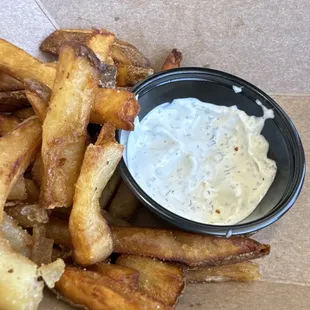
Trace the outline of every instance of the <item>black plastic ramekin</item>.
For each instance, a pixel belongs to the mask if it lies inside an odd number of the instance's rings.
[[[171,212],[152,199],[142,190],[129,171],[124,161],[120,162],[122,177],[141,202],[152,211],[172,224],[182,229],[193,232],[211,234],[221,236],[228,236],[252,233],[265,227],[275,222],[291,208],[297,199],[302,187],[305,175],[305,157],[303,147],[298,132],[289,117],[277,103],[260,89],[238,77],[219,71],[201,68],[181,68],[156,74],[133,87],[133,92],[137,95],[141,110],[139,114],[140,121],[151,109],[165,102],[170,102],[174,99],[192,97],[202,101],[220,105],[230,106],[235,105],[249,115],[262,116],[262,108],[255,103],[257,99],[266,107],[274,110],[275,118],[267,120],[263,129],[262,133],[269,143],[269,150],[268,157],[275,160],[278,168],[275,179],[266,195],[251,215],[238,224],[223,226],[205,224],[189,220]],[[126,144],[126,131],[119,131],[118,136],[121,141]],[[232,86],[242,88],[241,92],[236,93]]]

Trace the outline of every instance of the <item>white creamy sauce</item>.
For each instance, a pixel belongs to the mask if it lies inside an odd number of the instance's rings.
[[[126,148],[127,152],[126,160],[129,170],[142,189],[158,203],[172,212],[189,219],[198,222],[221,225],[234,224],[240,222],[252,213],[266,193],[273,181],[277,170],[276,163],[267,157],[269,145],[265,138],[261,135],[265,120],[274,117],[273,111],[266,108],[259,101],[255,102],[262,107],[264,113],[262,117],[249,116],[235,106],[229,107],[205,103],[193,98],[186,98],[163,104],[150,111],[129,135]]]

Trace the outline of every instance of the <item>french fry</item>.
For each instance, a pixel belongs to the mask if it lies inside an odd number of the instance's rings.
[[[109,122],[119,129],[130,130],[134,130],[134,120],[140,111],[140,107],[136,99],[134,94],[130,92],[117,90],[115,89],[99,88],[96,92],[95,100],[90,119],[90,122],[95,123],[101,124],[104,122]]]
[[[19,90],[17,91],[1,91],[0,94],[0,112],[12,112],[22,108],[29,107],[29,103],[26,96],[24,91],[23,90]]]
[[[84,154],[87,131],[87,126],[97,84],[98,76],[98,59],[92,54],[90,50],[82,46],[76,50],[72,47],[68,46],[64,46],[60,55],[55,83],[48,111],[43,124],[42,145],[42,150],[41,152],[44,172],[41,187],[41,195],[40,200],[43,207],[51,209],[57,207],[67,207],[71,206],[73,201],[74,187],[78,177]]]
[[[152,68],[148,68],[136,67],[131,65],[127,65],[119,64],[117,67],[117,73],[116,82],[118,87],[125,87],[132,86],[148,77],[149,76],[153,74],[154,74],[154,70]]]
[[[9,75],[22,82],[27,78],[35,79],[45,84],[49,87],[53,87],[54,82],[55,78],[55,69],[49,66],[28,54],[27,52],[3,39],[0,39],[0,70],[5,73]]]
[[[33,180],[27,179],[25,179],[25,184],[27,196],[26,201],[27,199],[27,203],[35,203],[39,201],[40,192],[38,187],[36,185]]]
[[[34,111],[30,106],[29,108],[19,109],[21,110],[14,111],[12,115],[20,119],[20,120],[24,120],[35,115]]]
[[[65,272],[55,286],[57,292],[75,304],[86,306],[90,310],[95,310],[99,309],[104,310],[165,310],[172,309],[172,307],[166,306],[121,281],[117,281],[109,277],[93,272],[70,267],[66,267]]]
[[[39,153],[36,158],[33,165],[31,172],[32,179],[39,188],[41,187],[42,180],[44,171],[43,168],[43,164],[42,160],[41,153]]]
[[[140,204],[139,200],[136,197],[128,187],[125,182],[122,181],[118,189],[116,194],[111,203],[109,207],[109,212],[114,216],[120,218],[128,219],[133,215]]]
[[[17,118],[11,115],[3,114],[5,113],[0,113],[0,137],[4,136],[7,133],[14,129],[21,121]]]
[[[96,34],[105,33],[110,33],[104,29],[96,30],[74,29],[61,29],[55,31],[50,35],[41,43],[40,48],[42,51],[50,53],[58,56],[61,46],[69,42],[73,42],[83,44],[87,44],[92,37]],[[141,67],[150,67],[150,63],[140,51],[136,47],[132,45],[127,42],[116,39],[113,43],[111,53],[112,53],[112,57],[117,63],[121,63]],[[99,46],[91,46],[88,45],[97,55]]]
[[[126,227],[131,226],[126,220],[119,218],[116,217],[112,215],[106,211],[101,209],[101,213],[102,215],[105,219],[109,225],[119,226]]]
[[[73,247],[73,255],[76,262],[81,265],[91,265],[104,260],[112,253],[113,246],[110,231],[107,222],[101,214],[99,200],[102,192],[115,170],[122,156],[123,146],[117,143],[115,139],[115,128],[107,124],[102,129],[95,145],[91,144],[87,147],[78,180],[76,184],[72,210],[70,215],[69,226]]]
[[[24,88],[23,84],[19,81],[8,75],[3,72],[0,71],[0,91],[12,91],[21,90]]]
[[[39,204],[34,204],[22,203],[20,202],[10,207],[6,207],[5,211],[8,215],[12,217],[18,222],[20,226],[24,228],[28,228],[32,227],[37,224],[44,224],[48,222],[49,218],[46,210],[42,208],[41,208]]]
[[[26,184],[25,180],[23,176],[21,176],[15,184],[11,190],[8,196],[7,200],[17,200],[22,201],[27,199],[27,195]]]
[[[39,266],[43,265],[41,264],[46,264],[51,263],[52,259],[52,252],[54,241],[53,239],[46,238],[46,231],[44,225],[37,224],[33,226],[32,237],[34,243],[31,256],[31,260],[37,264]]]
[[[213,266],[225,264],[231,264],[264,256],[269,254],[270,250],[269,245],[262,244],[249,238],[242,237],[222,238],[206,235],[202,235],[173,230],[131,227],[111,227],[114,248],[114,252],[124,254],[130,254],[146,256],[171,261],[180,262],[192,267],[199,266]]]
[[[140,290],[150,296],[164,304],[172,306],[176,304],[179,297],[182,293],[184,289],[184,280],[182,270],[177,266],[147,257],[128,255],[121,255],[116,262],[118,265],[129,267],[139,271],[139,280],[138,285]]]
[[[161,69],[161,71],[169,70],[170,69],[179,68],[183,57],[181,52],[176,49],[173,49],[169,54],[166,59]]]
[[[260,275],[259,266],[251,262],[245,261],[246,262],[235,263],[237,264],[219,266],[211,267],[200,267],[194,268],[184,267],[183,272],[187,283],[197,283],[212,282],[235,281],[245,281],[260,280]]]
[[[99,201],[102,209],[105,209],[106,207],[111,201],[121,181],[121,178],[119,169],[116,169],[114,173],[107,184],[103,191]]]
[[[113,279],[117,281],[121,281],[135,288],[138,288],[139,276],[139,272],[136,270],[132,268],[120,265],[111,264],[107,263],[100,263],[88,267],[87,269],[101,274],[105,276],[108,276]]]
[[[39,275],[36,264],[30,260],[14,250],[12,248],[7,240],[0,234],[0,275],[1,273],[0,282],[0,309],[5,310],[20,310],[37,309],[39,304],[43,297],[44,282],[39,280]]]
[[[1,224],[0,225],[0,232],[3,237],[9,241],[11,247],[17,252],[21,254],[26,257],[30,257],[32,252],[33,245],[33,241],[30,235],[17,224],[16,220],[11,217],[4,212],[3,216],[3,220]]]
[[[69,229],[68,222],[64,220],[54,217],[50,216],[48,223],[45,224],[46,232],[46,237],[52,239],[53,239],[55,244],[63,246],[67,248],[72,249],[72,244],[71,237]]]
[[[51,96],[51,92],[50,88],[43,84],[35,80],[31,79],[25,79],[24,81],[25,89],[25,93],[32,107],[36,114],[42,122],[43,122],[46,116],[46,114],[49,102]]]
[[[40,122],[37,117],[33,117],[27,119],[13,130],[1,138],[0,139],[0,151],[1,155],[0,160],[0,172],[1,170],[0,179],[0,223],[2,220],[2,214],[4,205],[13,187],[20,177],[25,171],[31,162],[33,161],[39,150],[41,145],[41,135],[42,131]]]

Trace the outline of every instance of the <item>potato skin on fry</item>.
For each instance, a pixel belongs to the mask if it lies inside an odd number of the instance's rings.
[[[23,83],[6,74],[5,73],[0,71],[0,91],[13,91],[20,90],[24,89]]]
[[[184,267],[183,272],[187,283],[198,283],[213,282],[236,281],[249,281],[256,280],[260,279],[260,273],[258,265],[248,261],[237,263],[236,264],[219,266],[211,267],[195,267],[197,268]]]
[[[22,90],[18,90],[16,91],[6,91],[0,92],[0,112],[13,112],[20,109],[25,108],[30,106],[27,98],[24,91]]]
[[[65,272],[55,286],[57,292],[64,297],[69,300],[74,304],[82,305],[86,307],[90,310],[155,310],[172,310],[173,308],[162,304],[154,300],[148,296],[126,284],[120,281],[117,281],[107,276],[104,276],[94,272],[82,270],[70,267],[66,267]]]
[[[147,257],[131,255],[122,255],[117,259],[116,263],[120,265],[129,267],[139,271],[139,279],[138,284],[140,290],[164,304],[172,306],[176,304],[179,297],[182,293],[184,289],[184,280],[182,270],[177,266]]]
[[[224,264],[230,264],[239,262],[264,256],[269,254],[270,248],[268,245],[261,244],[249,238],[241,237],[223,238],[206,235],[202,235],[173,230],[158,229],[131,227],[111,227],[114,249],[115,253],[141,255],[171,261],[181,262],[190,266],[214,266]]]
[[[29,78],[37,79],[39,81],[45,84],[49,87],[53,87],[55,76],[55,69],[36,59],[20,48],[3,39],[0,39],[0,70],[22,82],[24,79]]]
[[[104,122],[108,122],[112,124],[119,129],[130,130],[134,130],[134,120],[140,111],[140,107],[136,99],[134,94],[130,92],[117,90],[116,89],[98,88],[96,92],[96,96],[90,118],[90,122],[93,123],[103,124]]]
[[[11,115],[7,115],[3,113],[0,113],[0,137],[5,135],[7,133],[14,129],[21,121],[17,118]]]
[[[32,162],[39,151],[41,144],[41,136],[42,130],[40,122],[36,116],[29,118],[19,125],[13,130],[0,139],[0,151],[1,155],[0,160],[0,223],[2,219],[2,213],[5,202],[11,190],[14,185],[25,171],[31,162]]]
[[[172,69],[179,68],[183,57],[182,53],[176,49],[173,49],[169,54],[166,59],[161,69],[161,71],[169,70]]]
[[[69,224],[73,247],[73,252],[75,261],[82,266],[95,264],[104,260],[112,253],[113,247],[110,230],[107,222],[101,214],[99,199],[104,188],[113,174],[122,156],[123,146],[117,143],[114,138],[115,128],[105,124],[102,130],[95,145],[90,144],[86,150],[81,170],[76,186],[74,197],[73,206],[70,217]]]
[[[42,145],[43,178],[41,186],[41,194],[40,201],[43,207],[47,208],[64,207],[72,206],[74,190],[74,186],[77,180],[84,155],[88,121],[95,94],[99,72],[97,67],[90,62],[88,58],[97,58],[85,47],[81,47],[77,50],[70,46],[64,46],[61,52],[57,70],[57,74],[47,114],[43,124]]]
[[[132,86],[148,77],[149,76],[153,74],[154,74],[154,70],[151,68],[146,68],[136,67],[131,65],[127,65],[119,64],[117,67],[117,86],[120,87],[125,87]]]

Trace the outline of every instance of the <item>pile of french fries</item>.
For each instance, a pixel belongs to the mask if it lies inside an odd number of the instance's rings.
[[[116,39],[114,35],[104,29],[96,30],[57,30],[44,40],[40,47],[44,51],[58,56],[57,62],[43,63],[7,41],[0,39],[0,267],[0,309],[5,310],[37,309],[43,296],[44,284],[61,298],[73,305],[79,305],[89,309],[173,309],[182,293],[186,283],[193,283],[234,280],[245,281],[258,279],[260,275],[258,266],[248,260],[268,255],[270,248],[247,237],[221,238],[168,229],[148,228],[131,225],[130,220],[141,206],[121,178],[117,166],[122,157],[123,147],[115,139],[115,129],[134,130],[134,120],[140,109],[134,94],[129,91],[130,87],[154,72],[149,62],[136,47],[126,42]],[[164,63],[162,70],[180,67],[182,54],[174,48]]]

